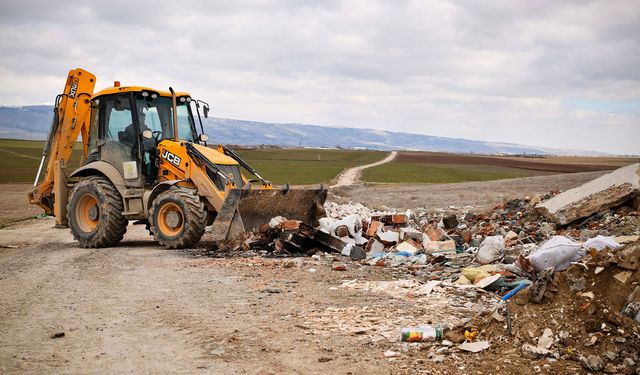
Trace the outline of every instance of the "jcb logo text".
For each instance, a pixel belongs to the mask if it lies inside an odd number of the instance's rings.
[[[166,159],[168,161],[176,166],[180,167],[181,158],[174,154],[166,150],[162,153],[162,158]]]

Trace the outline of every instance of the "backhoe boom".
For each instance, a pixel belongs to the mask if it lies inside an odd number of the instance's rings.
[[[40,165],[35,179],[33,188],[29,194],[30,203],[38,205],[44,209],[46,214],[55,216],[57,225],[66,225],[66,206],[68,193],[67,188],[66,163],[70,158],[79,135],[82,134],[83,142],[83,149],[85,157],[87,153],[90,105],[90,99],[93,93],[96,78],[93,74],[81,69],[76,69],[69,72],[63,93],[56,98],[52,123],[48,138],[44,148]],[[46,159],[47,164],[43,181],[39,182],[40,175]]]

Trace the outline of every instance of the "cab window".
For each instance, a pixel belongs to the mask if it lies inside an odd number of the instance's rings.
[[[193,126],[190,120],[188,104],[181,104],[177,105],[178,131],[179,138],[193,143],[196,137],[193,133]]]
[[[136,103],[141,131],[148,129],[158,133],[154,135],[159,139],[173,139],[173,112],[172,101],[170,97],[153,97],[149,95],[145,96],[139,94],[136,98]],[[195,125],[189,109],[189,103],[183,102],[177,104],[178,131],[178,138],[185,141],[192,142],[197,142],[197,134],[195,134]]]
[[[107,141],[113,141],[132,146],[135,142],[137,138],[137,134],[133,125],[131,106],[129,99],[127,97],[117,96],[110,100],[106,100],[105,107],[105,123],[103,139]]]

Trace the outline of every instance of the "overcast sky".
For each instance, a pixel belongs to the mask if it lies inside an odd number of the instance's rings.
[[[48,104],[63,87],[67,70],[80,66],[98,76],[97,90],[112,85],[113,81],[167,89],[170,85],[211,103],[214,116],[270,122],[286,122],[389,130],[443,136],[617,153],[640,153],[640,1],[326,1],[99,1],[32,2],[3,0],[0,4],[0,105]]]

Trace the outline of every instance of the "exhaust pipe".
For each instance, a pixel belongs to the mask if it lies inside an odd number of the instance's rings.
[[[177,100],[175,92],[171,86],[169,89],[172,95],[172,101],[173,119],[174,137],[174,141],[178,141],[179,139],[178,134],[177,113]]]

